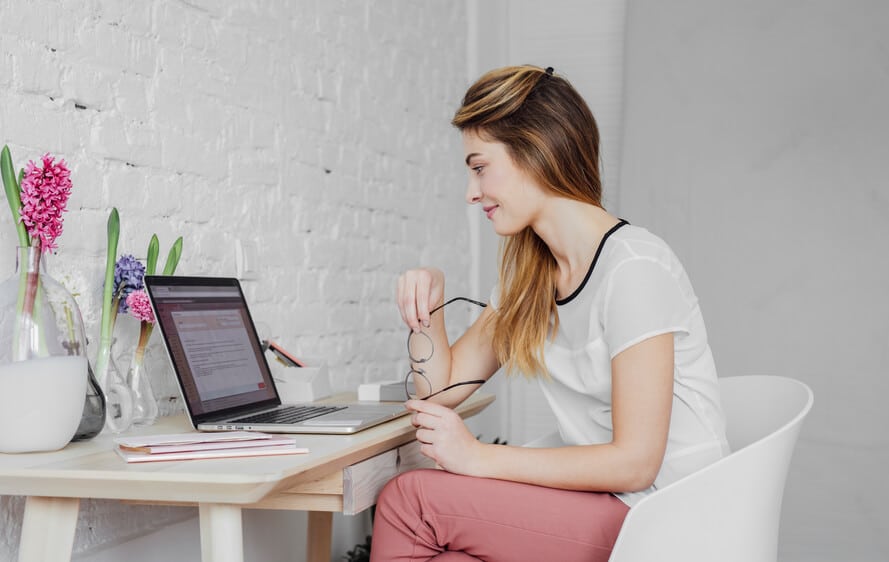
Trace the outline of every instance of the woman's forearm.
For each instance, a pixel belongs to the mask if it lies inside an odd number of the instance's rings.
[[[568,490],[611,492],[628,492],[644,490],[652,484],[663,460],[650,454],[638,453],[610,443],[601,445],[569,446],[554,448],[532,448],[487,444],[481,445],[477,452],[473,475],[490,478],[514,481]]]

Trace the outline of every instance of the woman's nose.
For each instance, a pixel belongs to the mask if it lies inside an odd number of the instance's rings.
[[[478,186],[478,182],[471,179],[468,182],[465,196],[467,204],[473,204],[478,203],[481,199],[481,191]]]

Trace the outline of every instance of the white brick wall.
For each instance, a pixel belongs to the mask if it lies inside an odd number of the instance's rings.
[[[91,340],[97,340],[106,219],[111,206],[119,207],[122,227],[120,251],[143,256],[152,231],[161,238],[162,256],[178,234],[186,239],[179,273],[235,275],[235,240],[245,241],[252,272],[243,283],[257,322],[299,353],[327,358],[335,389],[353,388],[360,382],[405,371],[404,334],[392,300],[397,272],[420,263],[435,263],[450,273],[448,294],[466,293],[469,272],[459,137],[447,124],[465,86],[465,6],[462,1],[355,1],[191,0],[0,1],[0,142],[8,144],[18,167],[48,151],[68,159],[74,186],[58,254],[49,259],[51,273],[78,295]],[[190,509],[123,507],[111,502],[83,502],[75,548],[80,553],[194,515]],[[21,514],[21,500],[0,497],[0,560],[14,560]],[[179,410],[178,395],[157,336],[153,340],[153,381],[165,412]],[[8,210],[0,210],[0,279],[10,275],[14,266],[14,231]],[[125,368],[135,336],[135,320],[119,322],[119,361]]]

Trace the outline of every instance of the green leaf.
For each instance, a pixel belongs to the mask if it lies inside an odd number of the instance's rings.
[[[17,231],[19,246],[24,247],[31,246],[25,225],[20,219],[21,215],[21,209],[20,182],[23,175],[23,170],[19,177],[19,181],[16,181],[14,169],[10,152],[8,146],[4,146],[0,154],[0,173],[9,205],[12,212],[13,221]]]
[[[163,271],[163,275],[173,275],[181,257],[182,250],[183,238],[180,236],[174,243],[168,254],[166,263]]]
[[[120,229],[120,222],[118,210],[114,207],[110,212],[107,224],[107,238],[108,238],[103,298],[102,319],[102,338],[110,338],[111,322],[112,312],[111,307],[113,295],[114,281],[114,275]]]
[[[159,242],[156,234],[153,234],[149,244],[146,263],[146,275],[155,275],[157,263],[159,252]]]
[[[104,385],[104,378],[109,360],[114,320],[116,316],[113,304],[114,275],[120,228],[119,214],[117,208],[112,208],[107,223],[107,253],[103,295],[101,326],[99,348],[97,356],[97,366],[96,371],[101,378],[100,382]]]

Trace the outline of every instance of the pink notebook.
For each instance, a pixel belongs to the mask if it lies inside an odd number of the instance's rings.
[[[164,435],[122,437],[114,440],[116,452],[127,462],[145,462],[202,459],[298,454],[309,453],[308,449],[297,446],[296,438],[291,436],[242,431],[242,432],[210,433],[191,433]]]

